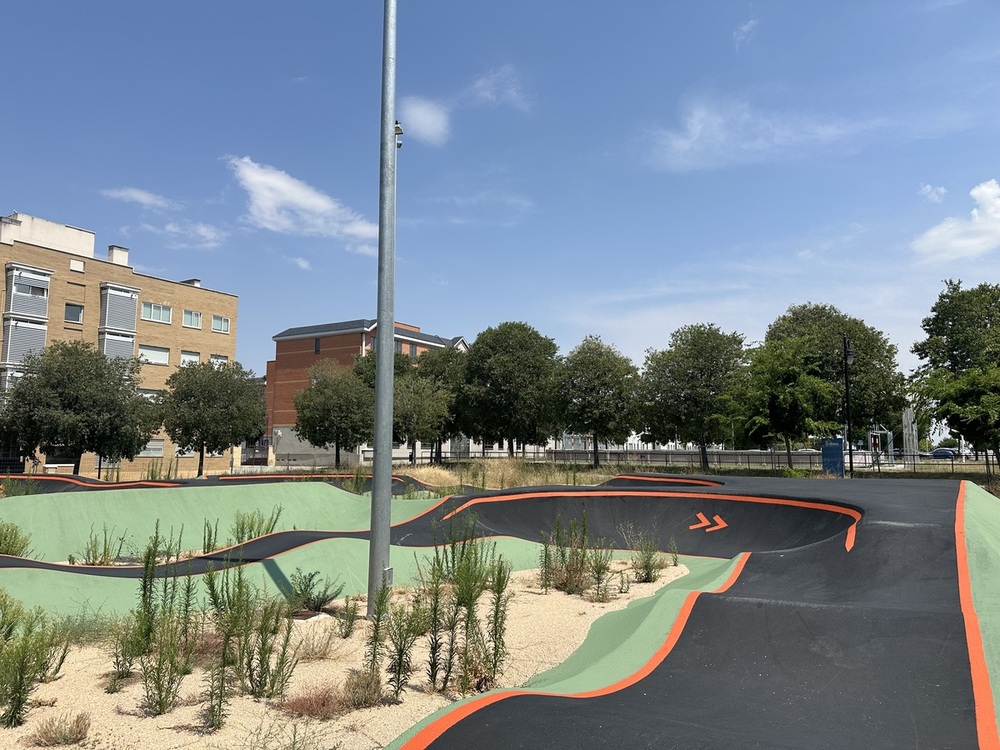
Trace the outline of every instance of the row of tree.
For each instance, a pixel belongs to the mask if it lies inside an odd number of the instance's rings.
[[[642,369],[598,337],[588,337],[562,358],[554,341],[523,322],[506,322],[482,332],[465,353],[453,348],[426,350],[415,363],[400,353],[395,360],[394,429],[398,441],[435,444],[440,458],[442,441],[462,434],[489,443],[504,442],[512,455],[516,445],[540,444],[565,432],[590,435],[597,464],[602,443],[623,443],[633,432],[660,443],[678,441],[698,444],[705,469],[708,445],[729,442],[734,448],[784,445],[790,464],[792,444],[804,438],[842,433],[845,424],[846,344],[850,345],[851,428],[859,434],[876,425],[896,426],[906,402],[914,406],[925,433],[934,419],[982,450],[1000,451],[1000,285],[983,284],[969,290],[950,280],[922,325],[928,337],[912,348],[924,363],[909,380],[898,372],[895,347],[883,333],[828,304],[793,305],[770,325],[763,342],[748,346],[742,333],[727,333],[710,324],[687,325],[672,332],[665,350],[648,349]],[[84,342],[57,342],[24,358],[23,373],[5,393],[0,429],[7,445],[33,456],[35,450],[73,457],[75,472],[85,451],[112,461],[135,458],[161,426],[181,450],[198,452],[201,475],[205,455],[260,436],[266,427],[262,384],[238,363],[188,365],[172,373],[160,395],[140,392],[140,361],[106,357]],[[325,360],[311,370],[309,386],[295,397],[296,430],[302,438],[319,447],[351,450],[373,438],[375,358],[372,352],[347,369]]]
[[[772,323],[762,344],[748,348],[743,336],[706,324],[689,325],[672,332],[667,349],[648,351],[642,370],[613,347],[589,336],[563,358],[558,356],[556,343],[525,323],[507,322],[480,333],[466,353],[451,348],[425,351],[414,364],[403,354],[396,358],[394,425],[397,441],[437,442],[462,434],[492,443],[504,441],[512,454],[517,444],[539,444],[563,432],[590,435],[597,464],[601,443],[622,443],[635,432],[661,444],[678,440],[698,444],[706,468],[708,445],[725,442],[744,447],[781,443],[789,453],[794,442],[806,436],[839,433],[844,425],[844,335],[848,337],[856,359],[851,371],[853,427],[898,422],[905,400],[905,379],[897,372],[896,350],[884,334],[828,305],[807,304],[793,307]],[[310,386],[296,396],[297,433],[315,446],[352,450],[372,438],[374,358],[370,353],[349,370],[324,361],[311,370]]]
[[[267,425],[262,383],[238,363],[219,364],[207,363],[185,365],[170,376],[162,393],[143,392],[140,388],[141,360],[108,357],[84,341],[57,342],[24,357],[23,373],[5,393],[0,426],[5,445],[27,456],[34,456],[37,449],[48,456],[65,456],[74,462],[74,473],[79,473],[82,455],[91,451],[109,463],[135,458],[162,427],[181,451],[195,452],[199,455],[198,476],[203,475],[205,453],[221,452],[244,441],[261,437]]]

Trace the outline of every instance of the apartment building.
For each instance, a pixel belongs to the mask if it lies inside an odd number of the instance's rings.
[[[90,342],[106,355],[143,358],[141,387],[151,395],[164,389],[167,378],[186,362],[233,362],[236,350],[237,296],[204,288],[199,280],[172,281],[138,273],[129,264],[129,249],[111,244],[105,259],[95,257],[95,235],[91,231],[15,212],[0,218],[0,260],[4,268],[3,322],[0,337],[0,387],[5,388],[19,373],[25,355],[57,340],[81,340]],[[152,439],[138,459],[120,467],[131,479],[137,472],[177,470],[181,476],[193,475],[197,468],[197,456],[179,456],[168,437],[162,433]],[[215,473],[228,469],[232,458],[229,452],[206,459],[206,472]],[[84,455],[80,473],[94,476],[102,463],[97,456]],[[56,457],[45,457],[48,471],[62,470]]]
[[[309,369],[321,359],[333,360],[346,367],[352,367],[356,357],[363,356],[374,348],[378,333],[376,319],[357,319],[326,324],[289,328],[273,336],[275,343],[275,358],[266,364],[266,388],[268,431],[276,453],[289,457],[295,455],[300,461],[321,460],[326,457],[326,452],[318,450],[299,440],[292,431],[296,420],[294,396],[309,385]],[[396,322],[394,339],[396,351],[405,353],[414,359],[428,349],[454,347],[467,350],[467,343],[462,336],[450,338],[424,333],[419,327]]]

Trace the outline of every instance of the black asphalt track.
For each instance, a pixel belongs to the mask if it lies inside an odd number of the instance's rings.
[[[479,533],[539,540],[539,534],[586,512],[590,536],[623,545],[620,529],[630,523],[655,535],[662,550],[674,540],[680,553],[726,557],[751,552],[738,577],[724,593],[698,596],[671,651],[643,680],[587,698],[529,694],[513,695],[476,709],[474,703],[416,735],[405,747],[462,748],[801,748],[997,748],[996,737],[978,737],[972,663],[960,598],[955,523],[960,482],[928,480],[805,480],[750,478],[665,478],[642,475],[616,479],[601,487],[540,487],[451,497],[423,515],[392,528],[392,544],[425,547],[444,540],[450,525],[474,520]],[[278,533],[191,563],[195,567],[262,560],[321,538],[367,537],[367,532],[297,531]],[[84,574],[135,576],[138,569],[85,569],[78,566],[69,569]],[[0,566],[66,567],[7,558]],[[172,572],[201,572],[186,562]],[[673,623],[664,623],[665,639]]]

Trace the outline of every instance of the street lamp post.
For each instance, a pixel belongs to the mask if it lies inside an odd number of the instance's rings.
[[[399,125],[395,118],[396,44],[396,0],[385,0],[383,49],[378,256],[375,426],[369,552],[367,617],[373,617],[377,591],[384,585],[392,586],[392,570],[390,562],[390,530],[392,467],[392,438],[394,374],[394,263],[396,192],[396,167]]]
[[[845,391],[846,429],[846,438],[848,445],[849,469],[849,476],[853,478],[854,467],[853,464],[853,446],[851,428],[850,372],[850,367],[853,363],[854,359],[854,353],[851,349],[849,340],[846,334],[843,335],[843,347],[844,353],[843,357],[844,369]]]

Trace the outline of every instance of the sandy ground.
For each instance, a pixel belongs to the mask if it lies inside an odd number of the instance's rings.
[[[205,672],[196,668],[181,684],[179,706],[167,714],[153,717],[143,711],[143,684],[138,678],[130,678],[120,691],[110,695],[102,689],[112,665],[108,648],[84,647],[72,649],[57,680],[36,688],[24,727],[0,730],[0,748],[30,747],[40,723],[53,718],[86,713],[90,719],[90,731],[82,746],[99,750],[165,750],[169,748],[190,748],[258,750],[367,750],[384,747],[412,725],[459,697],[427,693],[425,650],[422,638],[414,651],[414,675],[400,702],[352,712],[327,722],[291,716],[276,703],[235,696],[230,703],[228,719],[221,730],[210,733],[204,729]],[[518,687],[534,675],[563,662],[583,641],[593,621],[605,613],[623,608],[632,600],[649,596],[665,584],[687,572],[684,566],[665,568],[657,583],[631,584],[629,592],[602,604],[555,591],[545,594],[538,589],[536,571],[521,571],[512,576],[507,642],[510,655],[500,687]],[[342,685],[349,669],[361,667],[368,623],[360,620],[355,633],[348,639],[339,638],[333,617],[321,615],[295,623],[296,635],[305,641],[302,651],[326,651],[325,657],[300,662],[293,676],[288,697],[310,693],[330,684]]]

